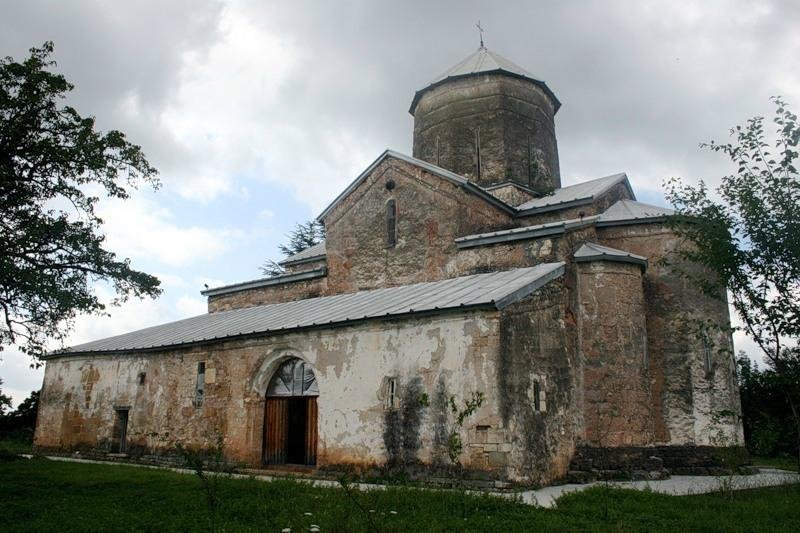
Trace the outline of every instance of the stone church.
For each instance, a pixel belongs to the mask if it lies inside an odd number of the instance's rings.
[[[284,274],[205,290],[208,314],[67,348],[47,357],[35,442],[41,450],[88,450],[147,455],[168,454],[177,444],[204,449],[221,440],[227,458],[253,467],[303,465],[309,468],[368,467],[400,462],[427,465],[452,462],[508,480],[540,484],[564,477],[578,450],[697,448],[741,443],[740,405],[726,303],[705,296],[678,272],[680,240],[667,223],[671,210],[639,202],[624,172],[562,187],[554,120],[561,104],[551,88],[527,71],[483,46],[414,94],[409,111],[414,118],[413,157],[387,149],[320,213],[328,239],[283,261]],[[457,421],[470,399],[478,408]]]

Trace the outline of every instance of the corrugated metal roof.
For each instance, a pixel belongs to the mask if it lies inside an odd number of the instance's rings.
[[[532,214],[562,208],[571,205],[578,205],[591,202],[600,195],[619,183],[624,183],[633,197],[635,197],[625,172],[584,182],[554,190],[552,194],[531,200],[517,207],[518,211]]]
[[[206,314],[68,348],[51,356],[85,353],[104,353],[162,349],[167,347],[210,342],[228,338],[250,335],[269,335],[308,327],[334,327],[339,324],[385,317],[468,307],[491,307],[500,309],[531,294],[545,284],[564,274],[564,262],[539,264],[534,267],[460,277],[446,280],[337,295]]]
[[[326,254],[326,244],[324,240],[319,243],[312,246],[302,251],[290,256],[279,262],[280,265],[288,265],[318,260],[324,258]]]
[[[532,226],[528,226],[509,229],[486,233],[470,235],[454,239],[457,247],[463,249],[478,246],[501,243],[518,240],[532,239],[544,236],[561,234],[569,230],[591,225],[599,218],[599,214],[587,217],[547,223]]]
[[[358,187],[378,165],[388,158],[394,158],[416,166],[455,184],[511,215],[516,214],[516,209],[512,206],[495,197],[485,190],[471,182],[467,179],[455,173],[419,159],[387,149],[341,193],[334,200],[316,219],[323,220],[332,209]]]
[[[597,224],[599,226],[609,226],[626,224],[632,222],[657,222],[663,220],[667,217],[672,215],[676,212],[669,208],[650,205],[632,200],[620,200],[607,209],[601,216]]]
[[[450,79],[496,72],[501,72],[532,81],[543,89],[553,101],[554,111],[558,110],[561,104],[553,92],[549,89],[545,83],[526,70],[500,55],[481,45],[477,50],[430,82],[427,86],[416,93],[409,111],[413,114],[417,103],[424,92]]]
[[[617,249],[600,245],[596,243],[586,242],[575,252],[573,256],[576,262],[605,261],[612,261],[634,263],[646,268],[648,263],[645,257],[634,254]]]
[[[296,273],[289,273],[271,277],[237,283],[229,285],[212,288],[201,291],[201,295],[210,297],[223,295],[256,288],[290,283],[323,277],[327,275],[327,268],[322,268]]]

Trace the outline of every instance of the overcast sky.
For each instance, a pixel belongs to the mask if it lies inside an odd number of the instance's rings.
[[[714,183],[729,170],[721,156],[699,150],[700,141],[726,138],[728,129],[752,116],[772,113],[769,95],[783,95],[798,111],[800,102],[800,1],[605,2],[351,1],[128,1],[5,1],[0,10],[0,55],[23,59],[29,48],[52,39],[59,71],[77,86],[69,101],[83,113],[96,116],[99,127],[120,129],[142,148],[160,171],[163,187],[157,192],[143,191],[127,202],[101,205],[110,248],[161,278],[166,293],[156,301],[130,302],[107,318],[83,317],[78,321],[71,343],[83,342],[205,312],[202,284],[215,285],[259,277],[258,267],[267,257],[278,258],[277,245],[295,222],[311,218],[387,147],[410,154],[413,121],[407,110],[415,91],[478,48],[477,20],[481,19],[487,46],[545,80],[563,104],[555,119],[564,185],[623,171],[627,172],[640,200],[663,204],[662,181],[671,175]],[[17,403],[41,385],[42,371],[28,369],[29,361],[13,349],[0,354],[3,388]],[[736,335],[737,347],[752,351],[751,343]]]

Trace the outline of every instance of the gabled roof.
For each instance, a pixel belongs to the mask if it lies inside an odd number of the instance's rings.
[[[553,190],[552,194],[531,200],[517,207],[520,214],[534,214],[579,205],[590,203],[617,184],[623,183],[634,199],[635,195],[625,173],[620,173]]]
[[[290,273],[227,285],[208,289],[201,291],[201,295],[209,297],[218,296],[263,287],[278,285],[319,278],[327,275],[327,268],[322,268],[296,273]]]
[[[554,107],[554,112],[558,110],[561,104],[555,95],[544,82],[538,79],[532,74],[516,64],[483,46],[481,46],[472,54],[434,79],[424,88],[416,92],[409,111],[413,115],[417,104],[424,93],[429,90],[449,80],[491,73],[501,73],[528,80],[539,86],[552,100]]]
[[[651,205],[631,200],[620,200],[607,209],[599,218],[597,225],[602,227],[603,226],[624,225],[633,222],[659,222],[664,220],[676,212],[669,208]]]
[[[360,184],[364,182],[371,172],[385,160],[389,158],[397,159],[416,166],[444,179],[481,198],[510,215],[517,213],[515,208],[495,197],[480,187],[461,176],[450,171],[424,161],[387,149],[354,180],[343,192],[339,194],[333,202],[327,206],[316,220],[323,220],[335,206],[356,189]]]
[[[314,245],[286,258],[278,263],[279,265],[288,266],[317,261],[326,257],[326,244],[324,240]]]
[[[606,261],[610,261],[632,263],[640,265],[645,270],[647,266],[647,260],[645,257],[594,243],[586,242],[575,252],[573,256],[576,262]]]
[[[73,354],[144,351],[199,344],[246,336],[268,336],[298,329],[317,328],[329,328],[367,320],[439,312],[452,309],[486,308],[501,309],[528,296],[547,283],[563,275],[564,262],[541,264],[533,267],[466,276],[439,281],[372,290],[212,313],[189,318],[71,347],[47,356],[54,357]]]

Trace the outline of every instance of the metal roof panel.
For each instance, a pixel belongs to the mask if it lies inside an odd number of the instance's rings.
[[[563,274],[565,263],[544,263],[537,266],[408,285],[224,311],[189,318],[71,347],[48,356],[89,353],[113,353],[173,347],[253,334],[268,334],[303,328],[349,323],[353,321],[472,306],[490,306],[498,309],[529,294],[545,283]]]
[[[618,183],[624,183],[633,197],[634,194],[625,172],[608,176],[553,190],[552,194],[533,199],[518,206],[518,211],[527,211],[538,212],[560,207],[566,204],[572,204],[583,201],[587,203],[595,199]]]

